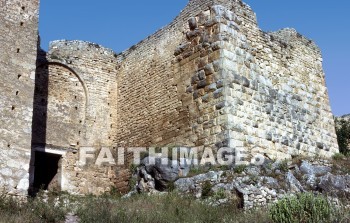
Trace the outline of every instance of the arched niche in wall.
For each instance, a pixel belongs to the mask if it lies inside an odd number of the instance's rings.
[[[34,112],[37,116],[41,114],[45,120],[38,129],[45,135],[45,144],[61,147],[65,147],[78,146],[84,134],[86,115],[86,109],[89,102],[86,86],[81,77],[71,68],[64,64],[56,62],[49,62],[37,68],[36,82],[40,84],[36,85],[36,90]]]

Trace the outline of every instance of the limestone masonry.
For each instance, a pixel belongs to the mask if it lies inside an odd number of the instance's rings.
[[[74,193],[82,194],[91,193],[98,194],[115,187],[122,191],[128,190],[129,166],[132,157],[129,153],[124,166],[113,166],[79,165],[79,148],[84,145],[99,148],[106,146],[125,147],[152,146],[184,146],[204,148],[243,147],[248,154],[262,153],[271,158],[284,159],[297,155],[330,157],[339,150],[325,81],[320,50],[314,42],[302,36],[292,28],[268,33],[260,30],[254,13],[249,6],[239,0],[191,0],[186,7],[172,23],[124,52],[118,54],[97,44],[80,41],[53,41],[47,53],[38,48],[38,0],[0,0],[0,102],[1,121],[0,134],[0,186],[11,194],[24,195],[41,187],[54,187]]]

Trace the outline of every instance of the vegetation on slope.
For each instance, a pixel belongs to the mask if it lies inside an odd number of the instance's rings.
[[[4,196],[0,196],[0,222],[64,222],[66,216],[70,213],[76,215],[80,222],[94,223],[115,222],[180,222],[236,222],[234,223],[257,222],[261,223],[268,222],[303,222],[307,223],[320,222],[350,222],[349,212],[340,207],[336,207],[331,203],[323,195],[316,196],[312,194],[301,194],[296,196],[288,197],[280,201],[268,208],[256,210],[244,211],[238,208],[234,203],[223,206],[211,206],[200,201],[179,195],[175,193],[165,193],[167,194],[147,195],[138,195],[128,198],[124,198],[111,194],[98,197],[92,196],[78,197],[65,194],[51,194],[23,203],[17,201],[12,198]]]
[[[335,119],[336,127],[336,132],[338,140],[338,143],[340,151],[343,155],[350,155],[349,153],[350,153],[349,147],[350,145],[350,118],[337,118]]]

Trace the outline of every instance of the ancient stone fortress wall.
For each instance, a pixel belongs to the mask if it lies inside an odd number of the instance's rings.
[[[330,156],[338,150],[334,128],[334,123],[330,109],[327,91],[324,81],[320,52],[313,42],[303,37],[294,30],[290,29],[281,30],[275,33],[265,33],[258,28],[255,15],[248,6],[240,1],[214,1],[209,7],[192,17],[188,18],[189,24],[185,29],[185,36],[179,48],[175,52],[177,62],[174,67],[187,72],[187,82],[177,88],[186,87],[186,93],[191,93],[191,98],[186,102],[189,107],[189,118],[192,130],[190,134],[195,145],[200,146],[244,148],[248,152],[259,152],[273,158],[289,158],[294,155],[319,155]],[[188,75],[193,76],[189,84]]]
[[[191,76],[197,69],[196,61],[200,59],[199,53],[191,55],[191,60],[187,64],[181,63],[175,58],[174,54],[184,38],[184,33],[188,26],[187,20],[194,14],[197,14],[209,7],[211,1],[207,0],[205,1],[190,1],[188,5],[172,23],[119,55],[120,63],[120,67],[117,72],[118,76],[118,111],[117,136],[115,139],[115,143],[122,146],[145,146],[168,145],[182,145],[193,146],[197,145],[198,137],[193,129],[192,122],[200,117],[193,113],[196,106],[193,100],[191,94],[186,93],[187,89],[191,84]]]
[[[0,112],[1,116],[0,121],[0,190],[4,189],[11,194],[16,194],[23,195],[27,193],[29,181],[29,165],[31,154],[31,141],[32,123],[34,84],[36,63],[38,32],[38,14],[39,0],[26,1],[20,0],[2,0],[0,3]]]
[[[137,45],[118,55],[110,50],[96,44],[80,41],[55,41],[51,43],[49,52],[40,52],[38,59],[37,77],[34,105],[34,115],[33,126],[36,130],[33,137],[33,147],[36,152],[42,151],[60,156],[57,166],[59,170],[55,177],[61,189],[80,194],[93,193],[99,194],[115,186],[121,191],[128,190],[129,170],[129,163],[132,157],[128,154],[125,166],[96,166],[91,159],[87,166],[81,166],[79,162],[80,149],[85,146],[90,146],[99,149],[104,146],[118,146],[133,147],[171,144],[195,146],[197,139],[192,129],[190,110],[191,95],[185,92],[191,81],[191,74],[197,69],[190,64],[183,70],[175,59],[174,52],[183,38],[183,31],[187,25],[188,16],[193,12],[198,13],[209,6],[192,2],[173,23]],[[32,165],[32,173],[34,177],[30,184],[34,190],[40,186],[37,181],[42,165],[33,158]],[[95,157],[100,153],[97,149]]]
[[[317,46],[311,41],[302,36],[292,29],[286,29],[272,33],[265,33],[258,28],[255,15],[247,5],[240,1],[226,1],[191,2],[173,23],[142,42],[124,54],[118,76],[120,84],[118,104],[126,105],[118,107],[118,136],[116,143],[147,145],[171,144],[192,146],[229,147],[241,147],[248,151],[260,152],[272,157],[289,158],[293,155],[324,155],[329,157],[338,150],[333,120],[324,79],[321,54]]]
[[[330,105],[322,67],[322,58],[319,48],[311,41],[302,36],[293,29],[285,29],[271,33],[265,33],[258,28],[255,16],[250,7],[239,1],[224,1],[219,10],[222,18],[221,33],[225,36],[223,54],[224,54],[223,69],[226,79],[225,83],[229,84],[227,103],[229,111],[228,117],[229,128],[232,132],[231,141],[233,146],[241,145],[267,154],[277,158],[289,158],[293,155],[303,155],[310,156],[319,155],[329,157],[338,151],[338,147]],[[232,32],[229,26],[230,20],[227,16],[232,13],[242,19],[237,32]]]
[[[82,194],[91,193],[100,193],[115,184],[115,168],[109,167],[99,167],[92,165],[85,167],[79,166],[79,155],[78,151],[81,146],[87,146],[95,148],[112,145],[111,141],[116,132],[117,90],[117,75],[116,71],[117,65],[116,55],[110,50],[96,44],[80,41],[53,41],[50,46],[48,54],[43,53],[38,61],[37,77],[34,108],[34,120],[33,124],[36,131],[33,135],[33,146],[36,151],[50,151],[62,156],[59,162],[59,169],[58,178],[61,189]],[[32,187],[38,187],[34,178]],[[34,169],[38,166],[33,162]]]
[[[16,63],[20,66],[4,65],[6,75],[15,74],[1,83],[7,85],[6,96],[17,85],[20,89],[17,97],[22,97],[21,91],[27,91],[21,101],[4,98],[3,114],[8,114],[2,120],[7,128],[0,137],[3,144],[0,157],[7,160],[1,163],[0,182],[6,182],[14,176],[25,183],[19,188],[26,188],[28,183],[28,169],[30,156],[31,106],[33,102],[33,153],[31,157],[31,188],[37,188],[43,183],[57,182],[61,189],[76,193],[101,193],[115,186],[122,191],[128,189],[129,166],[132,156],[128,155],[124,166],[95,165],[91,159],[87,166],[82,166],[78,159],[84,146],[99,148],[105,146],[126,147],[167,146],[195,146],[201,149],[208,147],[216,150],[222,147],[242,148],[250,155],[258,152],[272,158],[290,158],[295,155],[322,155],[328,157],[338,151],[334,125],[325,84],[320,51],[315,44],[292,29],[286,29],[272,33],[265,33],[258,28],[255,15],[250,8],[239,0],[191,0],[186,7],[172,23],[129,49],[119,54],[93,43],[78,41],[53,41],[48,52],[39,51],[35,73],[36,44],[29,51],[31,56],[16,58],[23,51],[16,41],[6,40],[6,48],[14,50],[15,56],[1,56],[1,63]],[[24,175],[15,175],[12,160],[21,160]],[[26,150],[15,155],[10,138],[20,145],[18,151]],[[23,40],[23,47],[31,47],[26,38],[25,46]],[[34,75],[36,79],[34,97],[30,90],[34,92]],[[23,121],[15,121],[17,117],[25,117]],[[34,33],[34,27],[27,33]],[[33,17],[33,25],[38,17]],[[25,82],[16,85],[21,79]]]
[[[329,157],[338,150],[333,120],[322,68],[322,59],[319,48],[311,41],[302,36],[292,29],[286,29],[272,33],[263,32],[258,28],[255,15],[247,5],[240,1],[213,1],[203,2],[191,1],[184,11],[171,24],[119,56],[121,60],[121,67],[118,71],[119,95],[117,104],[124,105],[118,107],[118,123],[116,143],[135,146],[169,145],[180,145],[217,148],[225,146],[244,149],[249,153],[260,153],[273,158],[283,159],[298,155],[314,156],[319,155]]]
[[[116,93],[117,86],[116,79],[117,75],[116,71],[117,61],[113,52],[96,44],[80,41],[55,41],[51,43],[49,51],[46,56],[46,61],[39,65],[38,73],[38,77],[45,72],[49,72],[47,77],[48,83],[47,92],[42,92],[37,101],[42,105],[47,105],[47,115],[46,144],[69,147],[76,147],[80,145],[89,145],[93,146],[104,145],[109,145],[113,134],[115,131],[116,118],[112,115],[117,109],[116,104]],[[45,101],[45,95],[47,100],[46,103],[40,103]],[[42,81],[46,78],[41,77]]]

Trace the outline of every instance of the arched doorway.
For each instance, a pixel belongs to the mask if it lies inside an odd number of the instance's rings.
[[[74,149],[78,147],[85,134],[85,128],[86,110],[88,102],[87,91],[86,85],[77,73],[66,65],[54,62],[49,62],[37,67],[36,76],[36,84],[34,101],[32,151],[30,178],[31,191],[35,193],[39,188],[47,189],[55,181],[59,188],[61,184],[62,174],[62,159],[67,151]]]

